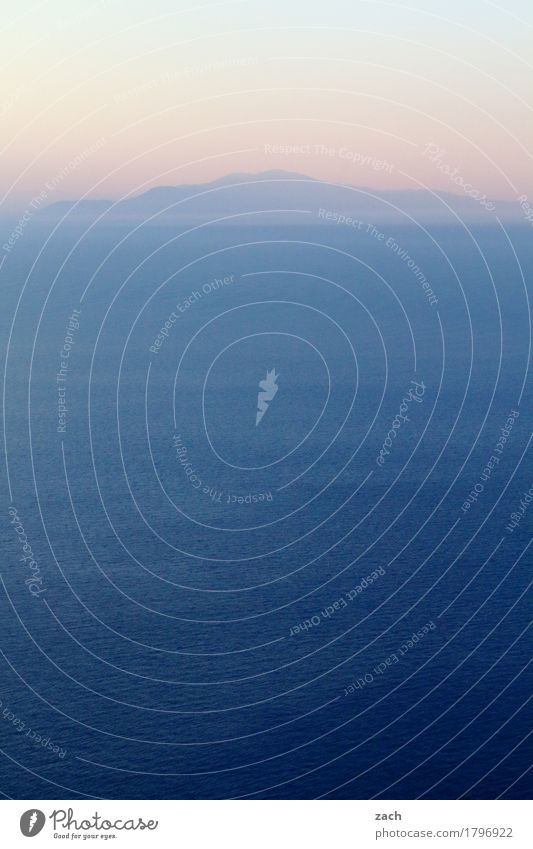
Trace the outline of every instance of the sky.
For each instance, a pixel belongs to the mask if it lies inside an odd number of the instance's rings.
[[[378,189],[433,189],[460,192],[459,180],[486,196],[512,200],[522,195],[533,197],[532,136],[533,126],[533,7],[530,0],[464,0],[328,1],[294,0],[207,2],[188,0],[59,0],[22,2],[3,9],[0,31],[0,194],[4,210],[22,209],[37,198],[44,203],[83,196],[118,198],[156,186],[206,182],[233,172],[287,169],[325,180]]]

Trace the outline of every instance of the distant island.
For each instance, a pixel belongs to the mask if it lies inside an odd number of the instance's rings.
[[[265,215],[296,222],[295,212],[305,213],[308,225],[318,214],[319,208],[332,213],[325,221],[336,221],[341,216],[363,216],[368,221],[405,219],[406,224],[412,218],[418,222],[453,223],[454,219],[495,224],[497,217],[508,222],[524,221],[519,204],[506,201],[491,201],[492,209],[488,209],[476,200],[463,194],[429,190],[375,190],[369,187],[327,182],[298,173],[280,170],[269,170],[256,173],[232,173],[208,183],[155,187],[139,194],[117,199],[82,199],[56,202],[42,209],[39,214],[48,218],[79,217],[84,219],[125,220],[167,219],[208,220],[216,218],[241,216],[238,223],[244,224],[250,221],[250,216]]]

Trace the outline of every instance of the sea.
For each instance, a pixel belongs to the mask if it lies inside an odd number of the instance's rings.
[[[393,220],[363,223],[296,215],[280,222],[275,215],[228,221],[31,221],[0,257],[0,325],[3,426],[0,619],[0,789],[5,797],[24,799],[480,799],[529,797],[531,524],[533,516],[531,333],[533,237],[527,222],[504,226],[499,222],[425,224]]]

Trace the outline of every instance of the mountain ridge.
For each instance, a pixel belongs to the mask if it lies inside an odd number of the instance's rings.
[[[115,219],[159,216],[200,218],[223,214],[235,215],[260,211],[268,214],[288,212],[296,206],[311,206],[311,211],[315,210],[318,202],[333,204],[333,211],[339,215],[376,214],[378,218],[393,215],[422,215],[432,220],[457,214],[483,220],[494,218],[494,212],[486,209],[479,201],[465,194],[427,189],[374,189],[347,183],[329,182],[296,172],[272,169],[258,172],[234,172],[205,183],[154,186],[139,194],[119,199],[97,198],[57,201],[43,208],[39,214],[47,217],[71,214],[76,217],[106,216]],[[519,206],[509,201],[493,200],[497,215],[521,220]],[[253,191],[242,191],[253,187]]]

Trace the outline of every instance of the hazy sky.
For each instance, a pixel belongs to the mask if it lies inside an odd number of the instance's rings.
[[[533,11],[531,0],[397,0],[393,2],[350,0],[270,0],[251,0],[204,3],[200,0],[61,0],[23,2],[4,6],[0,26],[2,71],[0,77],[0,187],[6,209],[21,207],[44,192],[46,202],[82,195],[116,197],[156,185],[206,181],[230,172],[283,168],[334,181],[379,188],[433,187],[458,192],[447,170],[487,195],[512,199],[523,193],[533,196],[533,165],[532,161]]]

